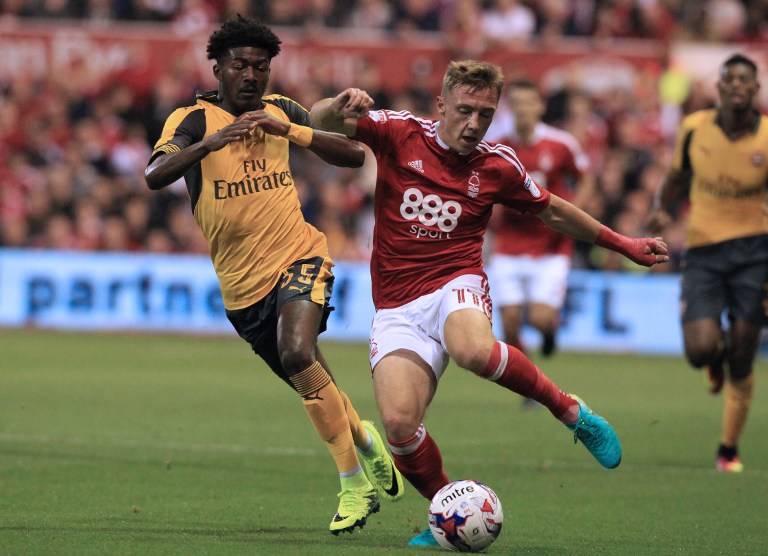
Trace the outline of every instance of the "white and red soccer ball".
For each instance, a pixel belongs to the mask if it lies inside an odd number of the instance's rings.
[[[440,545],[449,550],[465,552],[479,552],[491,545],[498,536],[502,528],[503,514],[501,503],[493,490],[484,484],[470,480],[461,480],[448,484],[435,494],[431,502],[429,510],[429,524],[432,534]]]

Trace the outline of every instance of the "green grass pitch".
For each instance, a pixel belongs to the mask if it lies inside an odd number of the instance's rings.
[[[87,334],[2,330],[0,334],[0,555],[66,555],[413,554],[441,551],[408,549],[404,543],[426,524],[426,503],[410,486],[402,502],[385,502],[363,531],[335,538],[326,529],[337,505],[338,482],[332,461],[318,439],[297,397],[236,338]],[[615,425],[624,445],[624,461],[616,471],[603,470],[545,409],[524,410],[517,396],[450,366],[425,423],[441,447],[450,477],[485,481],[498,493],[506,515],[502,534],[488,553],[550,555],[763,555],[768,553],[768,391],[765,360],[757,365],[757,393],[740,451],[746,468],[741,475],[718,474],[712,466],[719,433],[722,398],[707,395],[700,377],[679,358],[657,358],[622,355],[561,354],[537,362],[563,389],[577,393]],[[365,344],[322,344],[338,382],[350,395],[362,417],[377,421]]]

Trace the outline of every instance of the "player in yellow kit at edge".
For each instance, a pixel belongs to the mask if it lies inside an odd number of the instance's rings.
[[[190,196],[194,217],[206,237],[228,317],[237,332],[282,380],[299,393],[309,416],[336,463],[341,481],[340,502],[329,528],[333,534],[364,526],[369,515],[379,510],[379,493],[394,501],[403,495],[403,480],[372,422],[361,421],[346,394],[337,387],[316,344],[318,334],[325,330],[334,278],[325,236],[304,220],[289,161],[289,141],[312,151],[325,161],[338,166],[359,167],[364,163],[363,148],[342,135],[311,129],[308,111],[294,101],[281,95],[264,95],[269,80],[271,60],[279,53],[281,42],[269,27],[256,20],[240,17],[226,22],[210,36],[207,52],[219,85],[218,90],[198,95],[195,105],[178,109],[169,116],[144,174],[149,188],[157,191],[183,177]]]

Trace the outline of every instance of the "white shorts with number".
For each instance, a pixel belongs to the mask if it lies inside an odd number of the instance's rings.
[[[490,319],[492,308],[486,278],[476,275],[463,275],[449,282],[437,291],[414,300],[397,308],[378,310],[375,315],[370,335],[370,361],[372,370],[384,356],[399,349],[405,349],[415,352],[430,366],[438,381],[448,364],[448,355],[445,349],[444,324],[449,314],[462,309],[474,309],[482,312]]]
[[[561,254],[536,257],[526,256],[512,256],[495,254],[487,268],[494,301],[501,307],[509,305],[543,304],[559,310],[565,301],[568,274],[570,270],[570,257]]]

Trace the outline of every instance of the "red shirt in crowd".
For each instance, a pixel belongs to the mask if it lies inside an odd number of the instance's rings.
[[[540,122],[536,127],[529,142],[522,143],[518,137],[513,136],[500,142],[512,147],[520,161],[536,183],[550,192],[570,202],[572,195],[572,186],[589,168],[589,159],[577,141],[571,134]],[[495,241],[493,251],[504,255],[524,255],[539,256],[547,254],[562,254],[570,256],[573,251],[574,239],[552,229],[534,215],[521,213],[513,208],[504,208],[501,218],[494,222]]]

